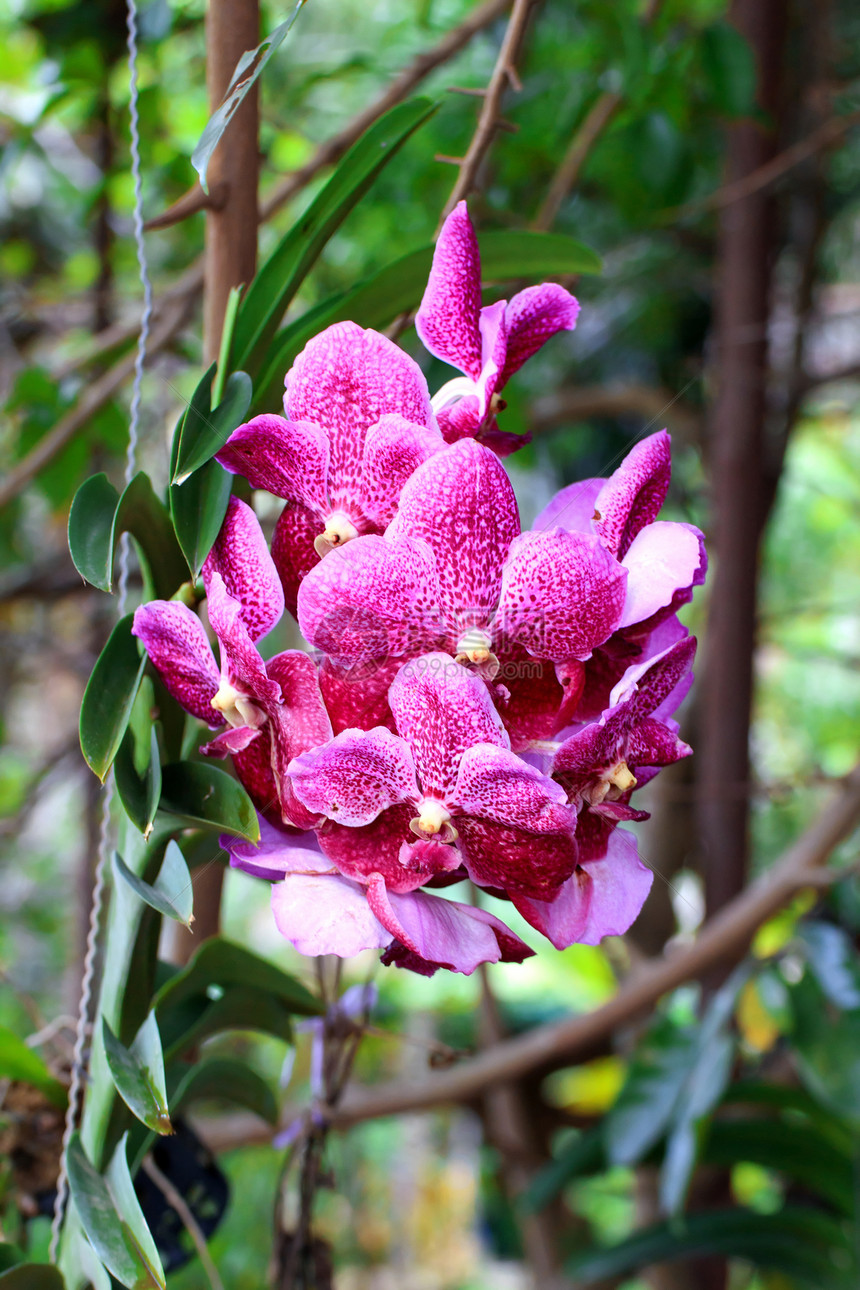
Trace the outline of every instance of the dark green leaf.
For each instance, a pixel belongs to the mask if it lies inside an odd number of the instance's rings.
[[[125,882],[145,903],[162,914],[189,927],[193,919],[193,889],[191,876],[184,856],[177,843],[171,840],[167,845],[159,874],[153,884],[146,883],[129,869],[117,852],[114,856],[114,866],[117,879]]]
[[[437,109],[429,100],[419,98],[399,105],[391,110],[365,133],[341,160],[327,184],[292,228],[286,234],[257,274],[239,309],[234,336],[233,365],[256,374],[268,344],[296,291],[333,233],[405,142]]]
[[[524,1212],[531,1213],[543,1209],[575,1178],[591,1175],[606,1170],[608,1166],[602,1126],[598,1125],[580,1135],[572,1142],[564,1147],[552,1161],[538,1172],[518,1202]]]
[[[384,328],[402,314],[416,309],[423,295],[432,263],[433,249],[431,244],[399,259],[351,290],[318,305],[276,334],[261,361],[261,373],[256,385],[255,408],[263,409],[273,403],[283,391],[284,376],[299,352],[311,337],[336,321],[353,320],[363,327]],[[579,273],[598,273],[601,268],[600,258],[588,248],[571,238],[552,233],[492,231],[478,236],[484,282],[491,282]]]
[[[727,22],[721,21],[704,30],[701,39],[702,66],[713,99],[719,110],[729,117],[739,117],[751,114],[755,110],[756,72],[754,56],[750,45],[736,28]]]
[[[116,1210],[122,1220],[124,1231],[133,1243],[151,1278],[161,1287],[165,1287],[165,1278],[156,1244],[146,1222],[135,1192],[128,1165],[127,1148],[128,1136],[126,1132],[119,1141],[105,1173],[105,1178],[113,1198]]]
[[[817,985],[808,971],[801,980],[789,990],[794,1024],[793,1036],[795,1061],[804,1084],[814,1096],[839,1115],[847,1117],[856,1124],[860,1119],[860,1011],[833,1013]]]
[[[135,755],[135,738],[131,728],[127,730],[119,749],[114,764],[116,785],[120,798],[129,817],[146,838],[150,834],[161,795],[161,768],[157,734],[155,727],[151,725],[149,735],[149,756],[142,773],[138,772]]]
[[[252,394],[252,383],[247,373],[239,371],[231,374],[227,380],[223,399],[214,410],[210,411],[204,421],[200,416],[186,416],[181,431],[176,463],[171,483],[180,485],[219,451],[232,433],[244,420],[250,406]]]
[[[848,1151],[841,1151],[824,1139],[816,1125],[795,1122],[785,1117],[778,1120],[746,1117],[742,1119],[718,1119],[711,1125],[702,1156],[702,1163],[729,1167],[741,1162],[750,1162],[770,1170],[774,1170],[798,1182],[850,1218],[855,1206],[853,1159]]]
[[[10,1029],[0,1025],[0,1078],[22,1081],[38,1089],[57,1107],[64,1108],[67,1103],[67,1090],[51,1073],[41,1057]]]
[[[85,760],[96,775],[104,781],[125,734],[146,661],[140,654],[137,641],[130,633],[134,615],[128,614],[116,624],[94,668],[84,693],[79,722],[80,743]]]
[[[257,813],[244,788],[225,771],[205,763],[185,761],[166,765],[162,773],[162,794],[160,808],[187,821],[201,823],[239,835],[253,842],[259,841],[260,834]]]
[[[116,546],[122,532],[130,532],[143,552],[154,594],[162,598],[169,598],[184,580],[184,563],[165,507],[156,496],[146,475],[139,471],[120,496],[103,474],[93,476],[82,485],[75,496],[70,512],[68,534],[70,552],[76,567],[87,582],[108,593],[112,589]]]
[[[587,1284],[592,1281],[625,1276],[656,1263],[712,1255],[746,1259],[758,1267],[782,1271],[808,1290],[854,1290],[856,1271],[848,1237],[842,1225],[827,1216],[798,1206],[787,1206],[777,1214],[766,1215],[744,1210],[704,1211],[650,1227],[609,1248],[585,1251],[567,1262],[567,1271]]]
[[[679,1096],[695,1060],[696,1034],[691,1028],[681,1029],[666,1016],[658,1018],[638,1047],[629,1068],[628,1074],[617,1100],[605,1122],[607,1153],[612,1164],[631,1164],[641,1159],[660,1138],[668,1127]]]
[[[115,522],[120,496],[103,472],[86,480],[77,491],[70,509],[68,525],[68,544],[73,563],[85,581],[105,592],[111,591]]]
[[[0,1272],[4,1272],[25,1262],[25,1257],[22,1251],[16,1246],[7,1242],[0,1242]]]
[[[161,1041],[154,1013],[150,1013],[134,1040],[130,1048],[126,1048],[113,1033],[106,1020],[102,1018],[103,1040],[107,1062],[117,1089],[126,1104],[139,1119],[155,1132],[165,1135],[172,1132],[168,1109]]]
[[[211,999],[204,994],[185,1000],[176,1007],[158,1009],[159,1022],[163,1036],[165,1060],[170,1062],[187,1050],[195,1047],[213,1035],[232,1030],[259,1031],[287,1041],[292,1039],[292,1010],[281,1000],[270,995],[262,994],[251,988],[236,986],[228,989],[217,998]]]
[[[243,1061],[225,1058],[211,1058],[179,1072],[175,1088],[171,1093],[171,1104],[176,1114],[193,1103],[201,1101],[227,1101],[251,1111],[273,1126],[278,1120],[277,1102],[271,1089],[262,1077]]]
[[[232,985],[246,986],[262,994],[270,995],[282,1001],[296,1014],[312,1016],[318,1015],[325,1009],[295,977],[243,947],[215,936],[202,944],[185,968],[174,974],[158,993],[155,1002],[159,1010],[176,1005],[186,999],[205,994],[214,986],[223,989]]]
[[[171,516],[176,536],[192,575],[196,579],[222,525],[227,509],[232,486],[232,476],[213,460],[208,460],[181,484],[171,484],[168,491]],[[171,479],[175,476],[183,441],[196,445],[201,436],[206,436],[210,419],[212,381],[216,370],[214,363],[204,375],[196,388],[174,435],[170,466]]]
[[[24,1263],[0,1274],[0,1290],[64,1290],[64,1281],[57,1268],[49,1264]]]
[[[122,1200],[129,1201],[126,1193],[117,1197],[115,1187],[92,1166],[76,1131],[69,1144],[67,1162],[70,1193],[87,1237],[104,1264],[114,1277],[130,1290],[146,1287],[165,1287],[165,1280],[157,1255],[154,1261],[143,1252],[139,1241],[139,1222],[143,1221],[137,1205],[137,1215],[129,1215],[127,1205],[120,1211]],[[112,1161],[112,1167],[119,1153],[124,1153],[126,1143],[123,1138]],[[119,1161],[113,1171],[115,1177],[122,1175]]]
[[[799,941],[819,987],[832,1004],[843,1010],[860,1009],[860,962],[851,937],[841,928],[833,924],[816,920],[810,920],[801,925],[799,932]]]
[[[259,76],[269,60],[283,42],[305,1],[299,0],[287,19],[276,27],[254,50],[246,51],[240,58],[221,103],[207,123],[200,140],[192,153],[191,162],[200,177],[201,186],[207,193],[207,169],[212,156],[233,115]]]

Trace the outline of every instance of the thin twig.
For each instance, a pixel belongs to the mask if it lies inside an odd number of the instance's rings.
[[[474,134],[465,155],[459,163],[459,173],[442,215],[443,220],[472,189],[478,169],[498,129],[502,128],[501,107],[506,89],[510,86],[516,90],[521,89],[516,70],[516,63],[523,40],[530,11],[536,0],[515,0],[493,72],[488,84]]]
[[[615,116],[623,101],[623,96],[617,91],[605,91],[595,101],[581,125],[574,135],[550,185],[548,192],[532,224],[533,230],[544,231],[550,229],[564,200],[576,184],[583,166],[594,145]]]
[[[146,1156],[143,1161],[142,1168],[162,1193],[167,1202],[175,1211],[192,1240],[212,1290],[224,1290],[220,1276],[209,1252],[206,1240],[189,1206],[181,1194],[154,1162],[150,1156]]]

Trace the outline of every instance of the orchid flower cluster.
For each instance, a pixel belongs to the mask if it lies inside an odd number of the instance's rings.
[[[333,325],[309,342],[286,376],[285,417],[264,414],[237,428],[217,458],[226,469],[285,501],[269,550],[254,511],[235,496],[203,570],[209,622],[221,652],[217,662],[200,618],[182,601],[153,601],[137,610],[134,628],[166,686],[186,711],[219,731],[200,751],[229,758],[260,814],[260,844],[224,837],[231,864],[270,881],[276,927],[301,953],[347,955],[380,948],[383,961],[430,975],[440,967],[469,974],[482,962],[521,961],[534,951],[475,899],[451,900],[439,890],[464,881],[511,904],[558,948],[627,931],[653,881],[624,822],[646,818],[630,796],[662,767],[690,754],[672,716],[690,686],[695,643],[676,616],[706,572],[702,535],[691,525],[658,520],[670,479],[669,436],[664,430],[637,444],[612,476],[572,484],[522,533],[512,484],[500,459],[523,440],[498,429],[502,386],[552,334],[575,327],[579,304],[564,288],[546,283],[482,308],[479,249],[464,202],[443,226],[416,325],[426,349],[461,372],[431,399],[421,368],[389,339],[349,322]],[[264,660],[258,645],[278,622],[288,606],[314,653],[290,649]]]

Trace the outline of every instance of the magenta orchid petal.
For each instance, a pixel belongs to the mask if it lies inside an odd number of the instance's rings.
[[[395,542],[373,534],[356,539],[331,553],[305,577],[298,594],[298,618],[305,638],[339,664],[352,664],[415,652],[435,642],[443,628],[438,616],[435,561],[430,547],[420,539],[406,538]]]
[[[494,916],[480,909],[423,892],[397,894],[389,892],[380,880],[368,887],[368,900],[377,918],[384,923],[397,941],[421,961],[468,975],[483,962],[520,961],[534,953]],[[394,955],[391,960],[405,966],[413,966]]]
[[[296,616],[298,591],[304,578],[321,561],[313,543],[321,530],[320,518],[316,512],[299,503],[288,502],[277,521],[273,536],[271,554],[284,591],[285,603],[292,614]]]
[[[432,456],[444,448],[445,442],[437,428],[414,424],[398,414],[387,414],[367,432],[364,448],[364,472],[362,484],[362,502],[364,515],[381,529],[389,524],[396,513],[401,490],[416,469]]]
[[[216,458],[229,472],[244,476],[253,488],[266,490],[276,496],[300,503],[324,516],[328,510],[329,443],[324,432],[318,425],[305,421],[292,422],[273,414],[263,414],[236,428]]]
[[[185,605],[179,602],[155,600],[140,607],[135,612],[132,633],[142,641],[152,663],[172,697],[189,713],[213,727],[221,723],[211,705],[220,685],[219,671],[203,626],[198,617]]]
[[[473,881],[479,885],[544,900],[552,900],[562,885],[573,872],[578,860],[578,852],[572,825],[562,831],[540,834],[504,825],[489,819],[472,816],[456,816],[456,825],[467,870]]]
[[[590,478],[569,485],[558,492],[538,516],[533,525],[534,530],[547,531],[559,527],[567,531],[578,531],[590,534],[594,532],[593,520],[596,500],[607,480],[601,478]]]
[[[511,544],[520,531],[517,503],[507,474],[495,454],[470,439],[464,439],[431,458],[412,475],[402,492],[398,512],[385,536],[423,538],[433,550],[438,576],[439,602],[453,631],[487,621],[499,600],[503,564]]]
[[[633,540],[621,563],[628,570],[627,591],[619,626],[626,627],[643,622],[672,603],[678,592],[684,592],[703,581],[706,565],[703,535],[694,525],[677,522],[657,521],[647,525]]]
[[[628,758],[633,765],[646,767],[660,767],[670,765],[692,754],[692,749],[662,722],[647,718],[639,723],[631,732],[628,744]]]
[[[406,743],[383,726],[368,731],[348,730],[338,735],[329,743],[302,753],[289,764],[288,771],[297,796],[310,811],[324,815],[344,826],[359,826],[371,823],[381,812],[396,804],[418,801],[420,797],[411,753]]]
[[[514,373],[559,330],[574,330],[580,308],[578,301],[563,287],[551,282],[527,288],[515,295],[507,306],[506,313],[507,351],[497,388],[501,389]]]
[[[437,419],[439,428],[445,442],[450,445],[466,438],[474,437],[476,431],[480,428],[482,421],[481,402],[476,394],[467,394],[461,397],[455,397],[452,402],[437,407]]]
[[[242,604],[229,595],[219,572],[213,572],[208,590],[207,607],[211,625],[219,641],[222,654],[222,674],[241,695],[265,704],[277,703],[280,697],[280,687],[267,676],[266,666],[254,644],[244,620]]]
[[[236,497],[231,497],[222,527],[203,566],[202,575],[207,594],[215,571],[220,574],[228,594],[242,604],[242,617],[252,641],[256,641],[267,634],[281,618],[284,610],[284,596],[281,582],[256,515],[248,505]]]
[[[636,535],[655,519],[666,497],[671,475],[670,437],[665,429],[635,444],[619,467],[605,483],[594,504],[599,517],[594,522],[595,529],[608,549],[622,559]]]
[[[626,830],[615,827],[609,835],[607,850],[604,857],[580,866],[566,883],[555,900],[549,903],[515,897],[513,902],[529,923],[543,933],[558,950],[575,943],[595,945],[606,935],[620,935],[627,931],[639,913],[652,885],[653,874],[639,861],[635,837]]]
[[[303,828],[315,827],[320,821],[318,812],[308,810],[296,795],[287,770],[293,758],[331,740],[332,726],[322,698],[317,665],[303,651],[287,650],[270,659],[266,665],[268,677],[279,686],[280,701],[268,708],[272,745],[272,768],[277,787],[282,819],[285,824]]]
[[[320,847],[344,875],[358,882],[366,883],[372,874],[379,874],[392,890],[410,891],[424,883],[436,870],[437,857],[431,870],[420,869],[413,861],[422,858],[405,853],[404,848],[417,840],[408,826],[416,811],[412,804],[398,804],[381,812],[368,825],[348,826],[332,822],[325,823],[319,832]],[[438,867],[444,872],[455,866],[447,862]]]
[[[229,728],[199,748],[200,754],[222,758],[234,755],[245,750],[252,741],[260,735],[260,728],[245,726],[236,728]]]
[[[479,323],[481,304],[481,271],[478,244],[465,202],[461,201],[447,217],[437,240],[427,286],[415,320],[416,329],[425,348],[436,357],[462,371],[476,381],[481,373],[482,359]]]
[[[343,958],[371,949],[382,949],[391,942],[391,932],[373,915],[363,888],[339,875],[316,876],[291,874],[272,887],[272,907],[275,923],[282,935],[301,953],[307,955],[333,954]]]
[[[477,744],[465,750],[460,760],[456,784],[448,804],[454,815],[476,816],[536,833],[554,833],[575,828],[575,812],[568,806],[564,789],[507,749],[491,744]]]
[[[443,802],[454,787],[460,759],[466,749],[477,743],[509,748],[509,739],[486,686],[480,678],[453,661],[449,655],[440,652],[427,654],[404,665],[397,674],[389,692],[389,701],[398,733],[411,747],[420,784],[424,794],[436,796]]]
[[[348,509],[360,494],[365,434],[386,414],[395,413],[420,426],[433,425],[427,383],[417,364],[389,339],[371,329],[366,330],[351,322],[336,323],[312,339],[299,354],[286,377],[285,410],[294,421],[308,421],[325,429],[330,445],[329,478],[329,501],[333,509]]]
[[[240,782],[250,797],[260,815],[270,820],[276,825],[283,825],[283,819],[278,788],[273,769],[273,746],[270,727],[267,722],[260,729],[257,738],[253,740],[242,750],[233,754],[233,765]]]
[[[663,719],[678,707],[692,679],[691,666],[696,653],[697,641],[695,637],[686,636],[662,651],[628,668],[610,695],[610,707],[627,701],[637,716],[651,715],[659,710]],[[671,697],[673,703],[668,713],[666,706]]]
[[[331,862],[321,853],[315,833],[287,833],[259,816],[260,842],[255,844],[228,834],[220,835],[219,844],[228,854],[231,867],[240,869],[254,876],[276,882],[288,874],[330,873],[334,871]]]
[[[319,680],[324,702],[335,734],[354,727],[368,728],[381,725],[393,728],[393,719],[388,702],[388,689],[402,661],[398,658],[339,667],[328,658],[324,658],[320,667]]]
[[[551,531],[529,531],[513,542],[504,568],[499,609],[500,626],[505,635],[538,658],[583,660],[616,629],[625,600],[627,572],[605,549],[595,536],[555,529]]]
[[[482,350],[482,369],[477,383],[482,419],[490,411],[493,394],[503,384],[502,373],[507,352],[506,301],[502,300],[481,309],[479,322]]]

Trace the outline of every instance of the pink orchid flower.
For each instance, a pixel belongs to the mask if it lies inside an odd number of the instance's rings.
[[[220,757],[233,756],[239,777],[257,805],[291,825],[306,828],[317,822],[294,797],[285,767],[298,751],[331,738],[331,725],[320,695],[316,666],[306,654],[290,649],[264,663],[255,643],[280,620],[285,605],[281,585],[255,514],[245,503],[231,497],[225,522],[202,570],[210,622],[220,646],[221,665],[219,670],[200,619],[183,602],[154,601],[137,608],[132,632],[141,639],[167,689],[186,711],[214,728],[226,722],[228,728],[200,749],[204,754]]]
[[[503,456],[526,443],[528,438],[498,431],[495,416],[505,405],[499,394],[511,377],[556,332],[574,329],[580,306],[574,297],[558,284],[544,284],[521,291],[509,302],[503,300],[481,307],[481,266],[477,239],[464,201],[460,202],[447,218],[437,240],[430,276],[416,319],[416,329],[425,347],[436,357],[465,374],[445,384],[432,399],[444,438],[449,442],[476,435]]]
[[[292,610],[300,581],[323,555],[363,533],[381,532],[394,516],[401,488],[418,465],[445,446],[432,414],[426,380],[415,362],[383,335],[348,322],[334,324],[307,343],[286,377],[285,416],[260,415],[235,430],[216,458],[229,471],[245,476],[253,487],[265,490],[287,501],[275,531],[272,554]]]

